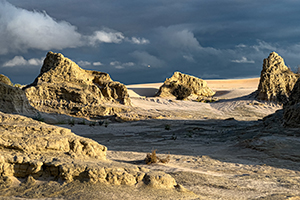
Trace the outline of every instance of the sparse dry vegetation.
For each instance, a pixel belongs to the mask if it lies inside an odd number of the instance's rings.
[[[70,119],[68,123],[69,125],[74,126],[75,124],[75,120],[74,119]]]
[[[23,86],[21,84],[17,83],[13,85],[15,86],[13,87],[16,87],[22,89]]]
[[[46,121],[45,120],[41,115],[39,112],[38,112],[36,116],[32,117],[32,119],[42,122]]]
[[[165,126],[165,130],[170,130],[171,129],[171,125],[170,124],[166,124]]]
[[[198,102],[207,103],[213,103],[218,101],[218,99],[217,98],[213,98],[209,97],[210,98],[204,97],[199,97],[195,100]]]
[[[49,115],[43,110],[34,110],[32,119],[0,112],[1,151],[0,160],[0,196],[16,196],[21,198],[64,197],[71,193],[70,199],[95,199],[104,198],[111,199],[112,195],[126,196],[130,199],[135,199],[136,194],[146,200],[155,199],[262,199],[292,199],[300,197],[299,153],[297,135],[299,120],[300,79],[296,84],[297,93],[289,96],[289,102],[282,111],[277,104],[254,99],[254,94],[248,95],[254,88],[243,91],[243,87],[222,87],[231,82],[218,81],[222,88],[216,88],[221,91],[214,97],[207,88],[206,93],[192,93],[192,88],[206,87],[206,82],[177,73],[177,77],[185,80],[170,81],[162,90],[169,96],[157,97],[133,98],[131,106],[131,100],[123,97],[118,98],[116,87],[98,88],[106,79],[100,79],[97,71],[92,77],[88,72],[86,81],[74,76],[74,83],[84,84],[77,88],[70,84],[67,100],[54,102],[71,102],[78,105],[74,111],[80,113],[73,118],[69,116]],[[10,113],[20,112],[29,108],[23,90],[1,83],[3,108],[9,108]],[[85,116],[84,108],[91,100],[87,97],[93,88],[102,95],[98,102],[106,102],[110,106],[121,99],[130,100],[128,104],[121,104],[112,109],[95,104]],[[169,153],[157,155],[157,147],[161,152],[172,151],[172,161]],[[69,124],[58,127],[47,125],[48,121],[55,121],[54,125]],[[56,187],[69,193],[55,193]],[[140,193],[144,188],[149,198]],[[92,84],[90,77],[99,79]],[[78,93],[74,90],[85,90],[86,93]],[[186,195],[190,198],[182,198],[176,195]],[[148,153],[144,153],[144,149],[153,149]],[[169,194],[162,197],[160,191]],[[35,99],[39,99],[39,94],[35,93]],[[187,83],[197,85],[191,88]],[[188,101],[176,101],[179,99],[188,99]],[[52,97],[49,92],[45,98]],[[113,192],[108,194],[107,187]],[[126,190],[122,195],[120,189]],[[17,105],[16,110],[10,109]],[[64,104],[58,103],[58,108]],[[71,189],[65,189],[66,184]],[[81,192],[79,197],[77,187]],[[18,95],[12,96],[13,91]],[[154,165],[156,163],[170,163]],[[67,110],[75,107],[66,107]],[[124,197],[115,197],[116,200]],[[106,146],[101,146],[102,141]],[[121,88],[124,94],[126,90]],[[277,197],[283,194],[283,198]],[[16,180],[20,181],[18,186]],[[95,186],[101,188],[96,190]],[[47,182],[44,178],[49,178]]]
[[[146,156],[145,161],[145,163],[149,165],[149,164],[161,162],[162,163],[168,163],[170,161],[170,157],[169,154],[166,158],[162,158],[162,159],[158,157],[157,157],[156,153],[156,149],[151,151],[153,152],[152,153],[148,153]]]

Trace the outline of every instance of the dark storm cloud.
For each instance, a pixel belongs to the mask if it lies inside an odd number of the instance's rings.
[[[162,81],[176,70],[204,78],[227,78],[259,76],[262,65],[262,60],[273,51],[278,52],[285,60],[287,65],[294,69],[299,63],[300,43],[299,38],[300,30],[298,9],[300,2],[290,0],[284,1],[258,0],[250,1],[230,0],[226,1],[220,0],[208,1],[196,0],[180,1],[182,0],[146,1],[135,0],[127,1],[121,0],[111,1],[107,0],[99,1],[91,0],[83,1],[75,0],[29,1],[14,0],[2,1],[0,8],[0,34],[1,38],[0,59],[0,70],[13,78],[21,69],[27,69],[28,76],[23,78],[21,82],[27,83],[32,81],[35,77],[36,64],[49,50],[61,52],[84,68],[108,72],[115,79],[125,83],[152,82]],[[8,29],[2,27],[13,27]],[[30,69],[33,75],[29,74]]]

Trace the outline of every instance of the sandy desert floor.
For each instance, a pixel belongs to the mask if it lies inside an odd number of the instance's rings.
[[[133,85],[128,86],[133,105],[138,111],[157,116],[164,116],[160,119],[158,118],[146,120],[118,123],[110,123],[106,126],[70,125],[65,124],[59,125],[68,128],[78,135],[91,138],[106,146],[108,150],[107,158],[120,163],[135,165],[146,168],[164,171],[174,177],[177,183],[184,187],[181,192],[166,190],[152,190],[148,188],[138,188],[126,186],[112,186],[96,184],[78,183],[71,183],[63,186],[45,185],[35,190],[45,194],[54,193],[60,194],[64,191],[64,199],[231,199],[300,199],[300,138],[297,129],[285,129],[278,125],[266,126],[262,118],[282,108],[280,105],[255,100],[250,94],[257,89],[259,78],[251,79],[227,80],[207,80],[208,86],[214,90],[219,101],[211,103],[204,103],[189,101],[181,101],[152,97],[162,83]],[[144,158],[153,150],[157,150],[158,157],[165,158],[169,156],[170,162],[145,165]]]
[[[108,147],[109,151],[107,157],[112,160],[141,166],[152,169],[162,170],[172,175],[176,181],[194,194],[188,193],[182,196],[173,192],[170,196],[166,195],[158,195],[139,197],[139,199],[297,199],[300,195],[300,153],[295,148],[300,143],[300,138],[293,134],[294,130],[282,130],[266,128],[262,129],[263,123],[260,119],[281,109],[281,105],[256,101],[249,95],[257,89],[259,78],[251,79],[227,80],[208,80],[208,86],[214,90],[219,101],[214,103],[204,103],[152,97],[162,83],[152,84],[130,85],[128,87],[134,106],[147,112],[158,113],[169,118],[120,123],[112,123],[107,126],[66,126],[79,135],[91,138]],[[147,165],[143,162],[146,154],[156,149],[161,159],[170,156],[170,162]]]

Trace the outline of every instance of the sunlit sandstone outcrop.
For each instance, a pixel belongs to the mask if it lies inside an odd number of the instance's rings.
[[[299,77],[299,75],[292,72],[285,64],[283,58],[273,51],[268,58],[264,59],[263,64],[263,68],[261,72],[260,81],[258,88],[257,95],[256,93],[256,98],[260,100],[271,101],[282,103],[286,103],[296,82]]]
[[[106,115],[112,115],[115,113],[124,111],[117,105],[132,105],[125,85],[118,82],[113,81],[107,73],[86,70],[82,69],[74,62],[58,53],[49,52],[46,57],[40,73],[33,83],[25,88],[26,95],[32,106],[39,110],[44,112],[64,114],[81,117],[94,117]]]
[[[212,96],[216,93],[210,89],[207,85],[206,81],[203,80],[195,77],[178,72],[175,72],[171,78],[167,78],[163,85],[160,87],[158,92],[157,92],[156,96],[163,97],[176,97],[176,99],[180,100],[185,99],[189,97],[193,98],[202,97],[208,97]]]

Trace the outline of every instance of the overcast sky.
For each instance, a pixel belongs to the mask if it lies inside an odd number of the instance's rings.
[[[44,58],[48,51],[59,52],[74,61],[81,67],[85,69],[101,71],[109,73],[112,79],[126,84],[148,82],[162,82],[174,72],[178,71],[205,79],[260,77],[263,60],[274,50],[284,58],[286,65],[295,70],[300,63],[300,0],[254,0],[250,1],[234,0],[154,0],[147,1],[135,0],[53,0],[49,1],[31,0],[0,0],[0,73],[7,75],[15,83],[27,84],[32,82],[39,73]]]

